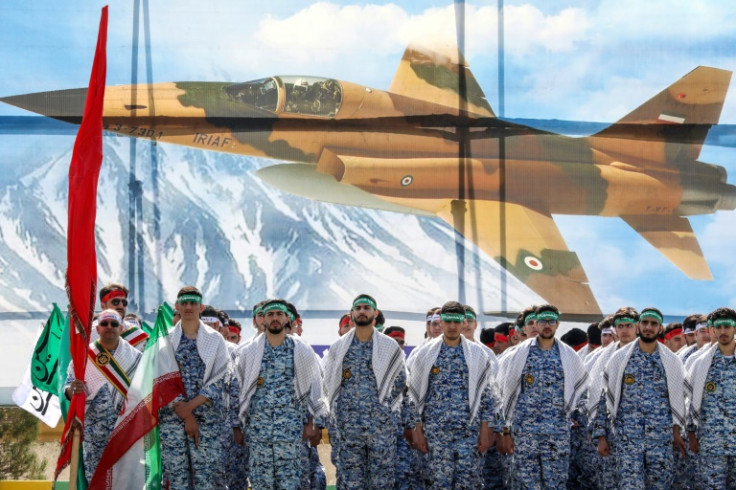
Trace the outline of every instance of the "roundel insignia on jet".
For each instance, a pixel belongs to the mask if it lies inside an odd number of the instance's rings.
[[[537,271],[541,271],[543,268],[543,264],[540,259],[539,259],[531,255],[524,258],[524,262],[526,266],[533,270]]]
[[[407,175],[403,177],[400,182],[403,187],[409,186],[413,181],[413,177],[411,175]]]

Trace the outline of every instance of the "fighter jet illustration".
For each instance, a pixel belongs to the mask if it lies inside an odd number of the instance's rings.
[[[736,188],[726,182],[726,170],[697,160],[710,127],[718,122],[732,72],[710,67],[698,67],[606,129],[587,137],[567,137],[497,119],[461,54],[409,46],[405,52],[389,89],[385,91],[333,79],[303,76],[275,76],[242,83],[216,82],[178,82],[106,87],[104,123],[108,132],[216,151],[264,157],[284,162],[259,170],[258,176],[273,186],[298,195],[322,201],[440,217],[550,303],[571,314],[601,313],[576,253],[569,250],[551,216],[561,214],[620,217],[693,280],[713,278],[686,216],[736,209]],[[2,101],[50,117],[77,123],[81,120],[86,88],[5,97]]]

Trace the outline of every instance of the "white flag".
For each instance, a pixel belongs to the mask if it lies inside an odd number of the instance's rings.
[[[22,382],[14,391],[12,397],[14,403],[38,418],[51,428],[56,427],[61,416],[61,411],[59,399],[56,395],[39,389],[33,386],[30,377],[30,366],[28,366],[25,372]]]

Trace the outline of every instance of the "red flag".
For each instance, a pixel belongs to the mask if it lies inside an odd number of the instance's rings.
[[[66,288],[70,306],[70,346],[75,378],[84,379],[90,331],[95,305],[97,271],[95,235],[96,203],[98,180],[102,159],[102,118],[106,72],[106,50],[108,7],[102,9],[95,55],[82,120],[75,143],[69,173],[67,252],[68,261],[66,279]],[[84,422],[85,394],[81,393],[72,397],[62,439],[62,448],[55,472],[55,479],[70,462],[72,449],[71,441],[75,430],[81,430]]]

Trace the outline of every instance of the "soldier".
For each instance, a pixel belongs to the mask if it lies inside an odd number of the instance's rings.
[[[610,358],[603,372],[605,410],[599,408],[593,437],[598,439],[598,453],[607,457],[611,451],[608,441],[610,433],[619,487],[630,489],[671,488],[673,476],[673,442],[684,455],[685,445],[679,430],[685,423],[684,372],[682,364],[678,357],[657,340],[662,330],[662,314],[658,309],[649,307],[642,310],[637,323],[638,339],[617,350]]]
[[[601,343],[601,336],[600,331],[598,327],[598,322],[592,322],[588,327],[586,331],[587,335],[587,345],[577,352],[585,362],[586,357],[591,354],[600,347]]]
[[[504,405],[502,415],[505,423],[500,451],[513,454],[511,465],[511,488],[564,488],[568,477],[570,442],[570,418],[587,383],[588,375],[579,356],[571,348],[555,339],[555,333],[559,325],[559,311],[554,305],[540,305],[534,309],[534,330],[538,335],[520,344],[503,359],[507,366],[500,380]]]
[[[286,334],[285,327],[290,318],[287,303],[280,299],[266,301],[262,308],[266,327],[265,332],[237,352],[236,371],[241,389],[239,414],[241,421],[249,433],[250,475],[252,486],[258,489],[277,488],[296,489],[301,488],[302,465],[300,459],[302,440],[308,439],[315,447],[320,441],[322,421],[326,414],[321,392],[321,373],[319,363],[311,347],[299,338]]]
[[[687,386],[690,393],[690,404],[688,418],[688,432],[690,449],[697,457],[697,475],[702,481],[702,488],[715,489],[736,488],[736,421],[733,416],[736,411],[736,363],[734,357],[736,346],[734,335],[736,328],[736,311],[730,308],[719,308],[708,315],[708,321],[713,327],[717,335],[717,344],[706,348],[705,352],[696,359],[687,373]]]
[[[236,320],[231,318],[228,323],[228,333],[226,339],[229,342],[235,345],[239,345],[241,340],[241,334],[242,328],[240,323]]]
[[[481,488],[481,455],[489,449],[493,443],[492,429],[494,425],[497,403],[493,396],[491,383],[492,373],[491,361],[483,348],[469,341],[461,333],[466,317],[463,305],[452,300],[443,305],[440,312],[443,335],[433,340],[417,354],[408,382],[410,395],[417,411],[413,436],[414,446],[422,452],[429,455],[427,465],[432,489],[459,488]]]
[[[176,489],[207,489],[219,487],[221,474],[218,470],[222,464],[222,430],[226,423],[223,397],[225,379],[229,371],[229,357],[224,339],[220,334],[200,321],[199,314],[203,309],[201,292],[193,286],[184,286],[177,294],[176,310],[181,314],[181,321],[174,326],[169,334],[186,392],[184,397],[179,397],[170,404],[159,410],[162,467],[164,484]]]
[[[406,382],[403,351],[393,339],[377,331],[374,327],[377,306],[375,301],[370,295],[362,294],[355,298],[351,312],[356,327],[333,343],[324,359],[324,390],[329,406],[329,410],[339,436],[337,464],[337,487],[342,488],[390,488],[394,486],[396,445],[395,422],[401,406]]]
[[[466,319],[463,325],[462,331],[462,335],[466,337],[469,341],[474,342],[475,340],[475,332],[477,328],[478,324],[477,319],[477,315],[475,311],[472,307],[468,305],[464,305],[465,311]]]
[[[681,323],[669,323],[664,330],[664,337],[665,345],[673,352],[677,352],[686,345],[685,341],[685,337]]]
[[[74,379],[73,363],[70,363],[64,393],[69,400],[75,394],[86,392],[84,433],[83,442],[83,458],[84,470],[87,481],[91,481],[111,434],[119,413],[126,398],[129,385],[141,357],[141,353],[119,337],[122,331],[122,320],[117,310],[107,309],[99,314],[96,328],[99,339],[89,344],[88,359],[85,370],[84,380]]]
[[[496,355],[499,356],[505,352],[510,346],[511,327],[512,329],[514,324],[507,322],[497,325],[493,331],[493,350]]]
[[[710,346],[710,335],[706,315],[696,314],[687,316],[683,321],[683,330],[686,334],[686,339],[691,331],[694,338],[694,343],[684,348],[677,352],[678,357],[682,360],[684,365],[690,357],[705,346]]]
[[[354,325],[350,314],[344,314],[340,319],[338,332],[339,336],[343,336],[354,327]]]
[[[495,328],[491,326],[486,326],[481,329],[479,337],[480,343],[484,345],[493,351],[495,348]],[[507,341],[508,344],[508,338]]]
[[[123,285],[115,283],[110,283],[102,287],[99,293],[101,310],[111,309],[115,310],[121,318],[125,319],[127,310],[128,301],[127,297],[129,293],[128,289]],[[121,337],[141,352],[145,349],[149,335],[140,327],[140,323],[136,324],[131,323],[126,325],[124,320]],[[93,322],[89,341],[93,342],[98,339],[98,333]]]
[[[265,321],[263,316],[262,307],[265,302],[266,301],[262,301],[253,306],[253,320],[252,322],[253,326],[256,330],[257,334],[263,333],[265,329]]]

